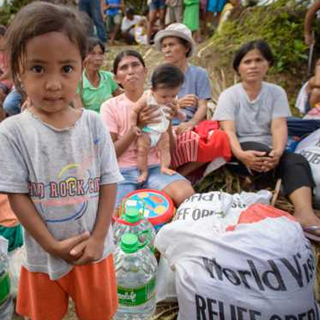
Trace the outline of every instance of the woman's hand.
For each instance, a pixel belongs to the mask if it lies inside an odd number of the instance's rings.
[[[180,124],[176,127],[175,131],[177,135],[182,134],[184,132],[191,131],[195,126],[193,122],[191,121],[187,122],[184,122]]]
[[[197,106],[198,102],[198,97],[194,94],[188,94],[183,97],[179,99],[178,98],[178,103],[180,108],[192,107]]]
[[[278,165],[282,154],[281,153],[274,150],[272,150],[269,154],[267,158],[262,167],[262,171],[265,172],[267,172],[273,169]]]
[[[161,115],[158,107],[156,106],[145,105],[140,111],[138,115],[138,127],[142,128],[147,125],[153,123],[157,123],[161,121]]]
[[[242,151],[241,157],[240,155],[238,158],[248,169],[253,170],[257,172],[265,172],[266,166],[267,161],[269,160],[267,156],[266,157],[266,152],[257,151],[253,150]]]

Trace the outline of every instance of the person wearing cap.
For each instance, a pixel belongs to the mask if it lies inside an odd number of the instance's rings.
[[[211,97],[211,91],[209,78],[206,70],[201,67],[192,65],[188,63],[188,59],[194,54],[196,45],[192,37],[191,31],[183,24],[179,23],[174,23],[157,33],[154,40],[156,48],[163,53],[165,62],[170,63],[178,67],[185,74],[185,81],[178,95],[178,103],[181,111],[185,113],[186,119],[183,123],[180,119],[172,119],[172,125],[174,129],[171,136],[171,142],[174,147],[172,159],[172,167],[185,176],[202,166],[207,162],[211,161],[220,156],[227,158],[230,153],[228,139],[225,133],[218,130],[209,137],[203,137],[209,141],[211,146],[205,145],[207,151],[201,150],[199,142],[200,138],[199,134],[195,131],[206,117],[207,111],[207,104]],[[206,157],[200,157],[198,156],[206,152]],[[207,128],[211,127],[212,123],[207,123]]]

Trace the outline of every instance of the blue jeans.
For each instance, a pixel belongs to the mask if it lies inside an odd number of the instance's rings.
[[[15,89],[12,89],[12,90],[6,97],[3,103],[3,108],[6,113],[10,116],[18,114],[21,112],[21,107],[22,97],[20,93]]]
[[[161,191],[174,182],[182,180],[187,181],[185,177],[177,173],[171,176],[161,173],[159,165],[149,166],[149,167],[147,180],[142,184],[136,181],[140,174],[139,170],[135,167],[120,169],[122,175],[124,180],[118,183],[117,188],[117,192],[116,206],[117,208],[121,201],[127,194],[136,190],[143,189],[153,189]]]
[[[86,12],[92,20],[97,30],[97,34],[100,41],[104,43],[108,42],[107,41],[107,37],[105,28],[101,11],[101,7],[100,0],[79,0],[79,10],[82,11]]]

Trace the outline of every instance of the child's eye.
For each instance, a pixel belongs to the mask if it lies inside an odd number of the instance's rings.
[[[64,73],[69,73],[73,71],[73,67],[69,65],[65,66],[63,66],[63,69],[62,67]]]
[[[34,66],[30,69],[36,73],[40,73],[44,71],[44,68],[43,67],[39,65],[36,65]]]

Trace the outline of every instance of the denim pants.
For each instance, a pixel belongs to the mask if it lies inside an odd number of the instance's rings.
[[[98,37],[101,42],[106,43],[107,41],[107,37],[105,28],[101,11],[101,7],[100,0],[79,0],[79,10],[82,11],[86,12],[92,20],[96,28]]]

